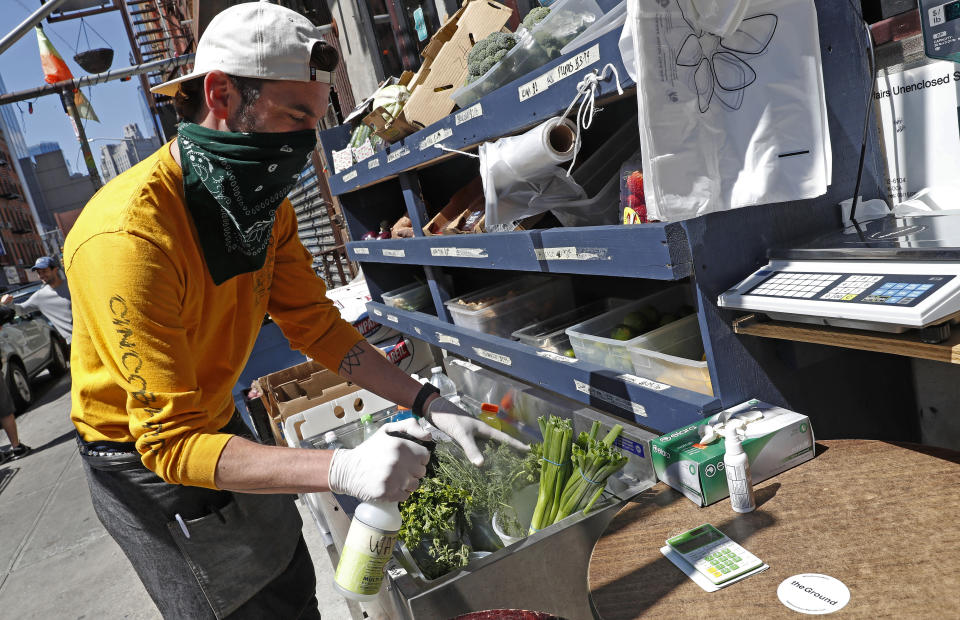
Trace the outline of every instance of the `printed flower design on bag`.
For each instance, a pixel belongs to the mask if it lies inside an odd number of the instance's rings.
[[[743,102],[745,90],[757,79],[757,74],[747,61],[752,57],[763,53],[772,41],[778,22],[777,16],[769,12],[745,18],[732,36],[720,37],[698,28],[683,12],[681,2],[677,1],[681,14],[692,32],[684,41],[677,56],[676,65],[694,70],[694,83],[697,93],[700,113],[707,113],[714,98],[730,110],[739,110]]]

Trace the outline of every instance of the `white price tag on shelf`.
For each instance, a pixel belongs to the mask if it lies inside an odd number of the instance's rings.
[[[419,335],[422,335],[423,333],[420,327],[414,327],[415,332]]]
[[[536,78],[518,87],[519,100],[522,102],[547,90],[556,83],[579,72],[600,61],[599,44],[597,44]]]
[[[410,154],[410,150],[405,146],[388,154],[387,159],[387,163],[391,163],[396,160],[409,154]]]
[[[476,372],[481,370],[481,367],[467,360],[452,359],[450,362],[451,364],[458,365],[472,372]]]
[[[373,310],[373,314],[379,317],[381,317],[383,316],[383,312],[381,310],[374,308]]]
[[[419,150],[422,151],[430,147],[453,135],[452,129],[448,128],[443,128],[430,135],[419,143]]]
[[[368,162],[368,169],[374,169],[378,167],[379,167],[380,163],[379,159],[373,159]]]
[[[405,257],[405,251],[402,249],[383,249],[382,252],[383,256],[401,258]]]
[[[512,366],[512,361],[510,357],[482,349],[477,347],[473,347],[474,352],[480,357],[508,366]]]
[[[579,248],[571,246],[569,247],[561,247],[541,248],[535,249],[535,253],[537,260],[549,260],[558,261],[565,260],[586,261],[611,260],[608,248]]]
[[[354,170],[349,173],[343,175],[342,180],[345,183],[357,178],[358,174],[358,170]]]
[[[622,374],[617,377],[623,381],[655,391],[662,391],[667,389],[671,386],[660,383],[644,378],[630,374]]]
[[[569,364],[573,364],[577,363],[578,359],[557,354],[553,352],[545,351],[538,351],[537,355],[546,359],[548,359]]]
[[[481,104],[478,103],[470,107],[457,113],[455,116],[455,125],[458,126],[474,118],[480,117],[483,113]]]
[[[434,247],[430,249],[431,256],[438,257],[473,258],[488,258],[487,250],[480,248],[439,247]]]
[[[583,393],[613,405],[623,410],[628,411],[640,416],[647,417],[645,407],[599,389],[593,387],[579,380],[574,380],[576,390]]]
[[[370,253],[369,248],[363,247],[355,247],[357,248],[353,248],[354,253],[358,255],[369,255]]]
[[[439,343],[444,344],[450,344],[458,347],[460,346],[460,342],[458,338],[451,336],[438,332],[436,332],[436,336]]]
[[[399,323],[399,320],[397,316],[388,314],[386,317],[388,321],[395,323]]]

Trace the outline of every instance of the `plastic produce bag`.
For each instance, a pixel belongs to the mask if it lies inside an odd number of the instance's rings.
[[[732,29],[730,36],[711,35],[703,26],[693,0],[628,0],[628,17],[619,43],[624,63],[638,85],[637,93],[647,211],[651,220],[674,221],[738,207],[811,198],[825,193],[832,176],[831,150],[825,102],[816,11],[813,0],[736,0],[721,2],[723,9],[707,15],[707,27]],[[749,4],[738,22],[738,9]],[[709,4],[696,0],[703,12]]]
[[[512,230],[514,223],[526,218],[555,208],[570,207],[570,203],[587,199],[584,190],[558,164],[569,162],[574,155],[574,139],[576,128],[570,120],[554,118],[520,135],[482,144],[479,149],[481,177],[484,189],[487,231]]]
[[[585,46],[589,43],[601,37],[611,31],[622,28],[625,22],[627,14],[627,0],[623,0],[611,9],[574,39],[565,45],[561,51],[561,55],[566,55],[575,50]]]
[[[521,28],[516,32],[517,44],[507,52],[504,58],[478,79],[454,91],[451,95],[459,107],[466,108],[487,94],[559,57],[564,45],[575,38],[601,17],[603,12],[595,0],[560,0],[550,6],[550,14],[531,29]]]

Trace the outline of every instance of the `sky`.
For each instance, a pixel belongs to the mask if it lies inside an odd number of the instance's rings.
[[[100,165],[100,147],[119,140],[93,140],[97,138],[120,138],[124,125],[136,123],[145,137],[153,136],[154,128],[146,125],[144,102],[139,90],[139,80],[134,78],[126,82],[114,81],[83,89],[101,122],[85,121],[85,129],[99,169]],[[123,68],[132,64],[130,46],[119,12],[112,12],[85,18],[85,36],[81,36],[81,21],[73,20],[53,23],[43,22],[44,30],[77,79],[88,74],[72,59],[76,52],[89,48],[110,47],[115,51],[112,69]],[[15,110],[28,146],[47,141],[59,142],[71,171],[87,173],[78,142],[58,96],[53,95],[40,98],[33,103],[33,114],[28,114],[27,101],[12,105],[23,111]],[[14,92],[44,85],[36,34],[31,30],[0,56],[0,72],[8,92]],[[31,14],[40,4],[35,0],[2,0],[3,9],[0,13],[0,36],[4,36]]]

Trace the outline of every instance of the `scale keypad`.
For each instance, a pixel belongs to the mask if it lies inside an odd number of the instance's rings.
[[[814,301],[846,302],[880,305],[914,306],[953,278],[953,275],[895,275],[777,272],[758,273],[769,276],[745,294],[764,297],[804,299]]]

